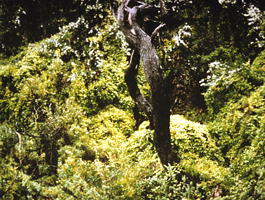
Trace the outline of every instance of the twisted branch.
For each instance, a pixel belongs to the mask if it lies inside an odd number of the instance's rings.
[[[137,80],[136,78],[138,73],[138,69],[140,60],[140,56],[139,52],[135,49],[134,49],[131,55],[131,58],[129,66],[126,71],[125,76],[125,81],[128,87],[129,92],[132,98],[139,107],[142,108],[143,111],[147,116],[150,122],[150,128],[152,129],[154,128],[153,123],[153,108],[152,106],[141,93],[139,88],[137,84]]]
[[[122,31],[129,43],[131,43],[135,48],[132,54],[130,64],[125,75],[125,79],[131,96],[136,103],[136,104],[140,106],[148,117],[152,128],[154,128],[154,144],[163,166],[170,164],[174,164],[174,162],[179,162],[179,156],[175,155],[172,149],[169,127],[170,117],[170,103],[168,90],[166,82],[160,67],[159,59],[155,47],[152,42],[152,38],[164,24],[159,25],[149,36],[141,27],[138,22],[140,20],[144,21],[144,17],[148,16],[152,11],[153,7],[147,4],[133,0],[123,0],[119,9],[115,9],[113,5],[111,9],[118,23],[121,31]],[[152,105],[143,97],[137,85],[136,79],[140,58],[142,63],[146,79],[151,89],[152,101]],[[110,0],[112,6],[113,0]]]

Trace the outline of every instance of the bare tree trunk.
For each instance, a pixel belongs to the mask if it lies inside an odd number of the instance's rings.
[[[150,104],[143,96],[140,91],[139,87],[137,85],[137,79],[136,79],[138,71],[139,64],[140,60],[140,55],[139,53],[135,48],[132,52],[130,63],[130,64],[125,74],[125,81],[128,87],[129,92],[132,98],[139,107],[143,109],[144,112],[147,116],[150,122],[150,128],[153,129],[154,129],[153,120],[153,108]]]
[[[160,67],[159,59],[157,55],[155,47],[152,42],[152,37],[162,25],[155,29],[153,33],[149,35],[140,27],[139,22],[143,22],[144,17],[153,13],[155,13],[152,6],[149,5],[142,2],[131,0],[123,0],[118,10],[114,2],[111,0],[112,11],[119,25],[119,27],[130,44],[131,43],[135,48],[131,60],[130,65],[126,73],[125,78],[130,94],[135,102],[140,106],[148,117],[151,125],[154,129],[154,138],[153,142],[160,159],[163,166],[170,164],[172,165],[176,162],[179,162],[179,157],[172,151],[170,132],[169,128],[170,122],[170,100],[167,85]],[[136,82],[137,69],[138,67],[140,57],[142,63],[147,82],[150,86],[152,98],[152,105],[142,96]]]

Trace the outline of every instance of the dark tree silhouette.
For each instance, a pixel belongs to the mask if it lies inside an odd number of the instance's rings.
[[[163,166],[170,164],[172,165],[175,162],[179,162],[179,157],[172,151],[170,132],[169,128],[170,124],[170,97],[165,79],[162,72],[158,56],[154,45],[152,41],[158,30],[166,24],[159,24],[154,28],[154,23],[149,23],[149,19],[154,19],[157,17],[158,13],[154,7],[148,4],[139,1],[131,0],[123,0],[119,8],[116,1],[110,0],[112,12],[119,25],[120,30],[122,31],[128,42],[135,48],[132,52],[130,64],[128,69],[125,75],[125,79],[131,96],[138,106],[142,108],[149,120],[151,129],[154,129],[154,136],[153,143],[159,156]],[[140,60],[141,59],[142,64],[146,78],[151,90],[152,101],[151,105],[143,96],[137,86],[136,77]],[[163,5],[161,0],[160,5]]]

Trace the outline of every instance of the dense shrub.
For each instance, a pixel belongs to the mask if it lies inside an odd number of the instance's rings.
[[[162,167],[155,149],[152,143],[153,131],[148,129],[149,123],[145,121],[135,131],[136,125],[132,112],[134,105],[123,79],[128,62],[127,45],[112,18],[99,16],[103,23],[90,29],[88,33],[83,31],[91,24],[83,17],[78,17],[77,21],[60,28],[59,32],[49,38],[22,48],[19,54],[0,61],[0,199],[143,199],[265,199],[264,180],[265,163],[264,158],[265,139],[264,132],[264,98],[265,94],[264,77],[265,50],[252,63],[248,62],[243,65],[246,56],[234,46],[226,43],[212,47],[207,38],[203,38],[212,48],[200,51],[204,49],[200,34],[208,32],[207,28],[202,32],[194,28],[202,27],[200,23],[192,26],[184,25],[189,31],[184,34],[182,26],[174,40],[167,38],[158,53],[164,65],[171,65],[164,69],[167,79],[173,83],[171,89],[175,96],[181,95],[178,110],[189,116],[194,116],[181,105],[193,107],[194,100],[201,96],[200,92],[208,87],[204,95],[208,110],[208,117],[205,125],[190,121],[179,115],[172,115],[170,125],[172,143],[174,150],[180,157],[180,162],[174,166]],[[146,83],[143,71],[140,66],[137,82],[144,96],[150,99],[149,87]],[[184,41],[179,37],[183,34],[192,37]],[[194,115],[200,122],[204,117]],[[198,113],[206,115],[201,108]],[[206,7],[205,13],[212,10]],[[215,36],[205,34],[211,38]]]
[[[223,106],[212,122],[208,123],[209,132],[213,140],[216,140],[216,146],[220,149],[222,156],[225,160],[223,164],[229,172],[226,176],[225,186],[227,193],[224,198],[243,199],[264,199],[264,189],[262,186],[264,182],[263,170],[264,166],[264,105],[265,88],[263,84],[264,78],[263,74],[264,72],[264,52],[255,61],[252,65],[248,66],[248,73],[243,74],[239,73],[235,76],[240,77],[242,81],[237,83],[244,83],[244,85],[248,85],[252,84],[252,89],[247,93],[239,98],[230,98],[228,102]],[[255,88],[253,84],[256,80],[257,83]],[[231,94],[241,94],[232,91]]]
[[[69,180],[73,180],[71,171],[76,170],[75,166],[79,167],[95,160],[108,161],[109,150],[115,151],[113,144],[118,141],[114,140],[104,148],[104,143],[111,134],[116,139],[120,138],[122,142],[133,132],[134,126],[130,113],[134,105],[129,96],[123,78],[124,71],[127,65],[124,39],[117,34],[117,26],[111,22],[109,18],[105,19],[106,30],[112,29],[111,33],[107,31],[101,31],[86,39],[82,40],[82,45],[71,42],[79,39],[75,31],[87,22],[81,18],[76,22],[62,28],[60,32],[49,38],[35,44],[31,44],[19,54],[1,62],[0,71],[0,119],[1,127],[0,131],[1,179],[1,198],[6,199],[18,198],[23,199],[31,198],[36,199],[62,197],[66,189],[71,190],[71,187],[66,187],[68,179],[64,178],[61,180],[61,170]],[[68,161],[70,165],[70,172],[62,170]],[[114,42],[120,48],[111,48],[110,42]],[[83,159],[80,164],[73,165],[72,161],[77,161]],[[65,156],[70,153],[70,162]],[[22,138],[19,146],[18,134]],[[73,187],[82,187],[75,183]],[[81,138],[88,143],[81,142]]]

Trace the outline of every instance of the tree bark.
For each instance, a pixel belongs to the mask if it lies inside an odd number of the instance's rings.
[[[130,63],[128,68],[125,74],[125,81],[128,87],[129,92],[132,98],[139,107],[142,108],[144,112],[147,116],[150,122],[150,128],[153,129],[154,129],[153,120],[153,108],[147,100],[143,97],[137,84],[137,76],[140,59],[140,55],[139,52],[135,49],[132,51]]]
[[[148,117],[151,127],[154,128],[154,137],[153,142],[161,162],[163,166],[170,164],[172,165],[176,162],[179,162],[179,157],[172,151],[170,132],[169,128],[170,124],[170,100],[167,85],[160,66],[159,59],[157,55],[155,47],[152,42],[153,33],[149,35],[140,27],[139,22],[143,22],[144,17],[148,14],[153,13],[153,7],[142,2],[131,0],[123,0],[118,10],[114,2],[111,0],[112,11],[119,25],[120,30],[122,31],[129,43],[133,45],[135,49],[132,54],[130,65],[125,75],[125,80],[132,98],[143,110]],[[142,64],[146,78],[151,90],[152,105],[142,96],[136,82],[137,69],[139,65],[139,59],[141,59]],[[157,28],[153,31],[156,32]]]

